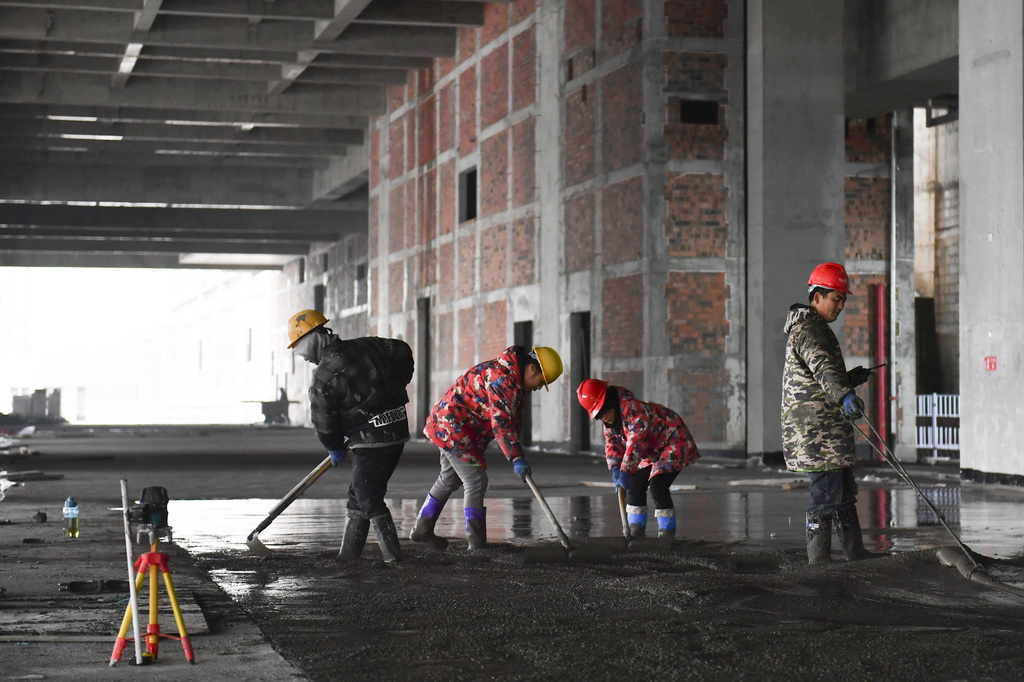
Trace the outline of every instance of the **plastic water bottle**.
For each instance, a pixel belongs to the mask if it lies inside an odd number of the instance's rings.
[[[64,503],[63,512],[65,535],[70,538],[79,538],[79,509],[78,504],[74,497],[69,496]]]

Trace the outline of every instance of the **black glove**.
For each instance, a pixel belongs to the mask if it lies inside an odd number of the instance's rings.
[[[858,366],[848,371],[848,378],[854,388],[865,383],[871,378],[872,370],[862,366]]]

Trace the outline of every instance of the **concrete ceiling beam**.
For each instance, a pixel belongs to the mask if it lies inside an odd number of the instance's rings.
[[[312,194],[314,201],[326,201],[340,198],[345,196],[368,183],[369,159],[367,145],[351,148],[349,154],[345,157],[332,159],[327,168],[314,172],[312,187]]]
[[[40,252],[20,251],[18,252],[0,252],[0,267],[67,267],[140,268],[179,268],[179,259],[177,255],[163,255],[128,253],[75,253],[55,251]],[[282,269],[278,266],[269,269]]]
[[[178,140],[173,141],[119,140],[9,137],[0,132],[0,150],[41,150],[50,149],[70,151],[83,154],[107,151],[118,153],[152,153],[155,161],[162,156],[180,155],[193,157],[194,162],[202,163],[204,158],[239,156],[248,156],[264,158],[287,157],[299,157],[327,159],[345,155],[347,147],[334,145],[325,145],[251,144],[242,142],[220,143],[209,143]]]
[[[106,238],[99,239],[18,237],[6,238],[0,232],[0,252],[35,251],[105,252],[164,253],[181,253],[185,252],[239,254],[264,254],[301,256],[308,253],[310,244],[305,242],[270,242],[255,240],[162,240]]]
[[[327,167],[332,157],[286,156],[224,156],[198,157],[194,155],[155,155],[151,152],[117,152],[106,150],[83,152],[70,148],[24,149],[9,150],[5,155],[4,163],[23,165],[29,163],[77,164],[89,167],[100,165],[124,165],[130,169],[137,166],[182,167],[194,168],[197,178],[204,173],[215,173],[235,172],[239,169],[260,168],[279,170],[302,170],[309,171]],[[220,200],[211,203],[232,204],[259,204],[267,202],[240,200]],[[204,202],[175,199],[171,203],[200,203]],[[85,200],[99,200],[97,196],[88,196]],[[156,203],[169,203],[157,199]],[[139,199],[144,202],[153,201],[148,199]],[[305,195],[309,193],[308,186]]]

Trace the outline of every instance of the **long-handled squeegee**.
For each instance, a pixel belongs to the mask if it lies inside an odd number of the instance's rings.
[[[250,551],[260,556],[269,556],[272,552],[259,539],[258,534],[265,529],[296,499],[328,470],[332,467],[331,459],[329,455],[313,470],[308,474],[278,502],[263,521],[248,535],[246,543]]]

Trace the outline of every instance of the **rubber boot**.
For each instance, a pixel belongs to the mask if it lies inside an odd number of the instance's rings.
[[[676,529],[676,518],[674,508],[667,509],[656,509],[655,514],[658,526],[658,538],[663,539],[674,540]]]
[[[630,534],[633,539],[637,539],[644,538],[648,516],[647,507],[643,506],[627,505],[627,517]]]
[[[813,565],[831,562],[831,549],[832,517],[818,514],[806,514],[806,533],[808,564]]]
[[[851,506],[837,511],[835,515],[835,530],[847,560],[852,561],[870,558],[874,555],[863,547],[862,533],[856,508]]]
[[[337,560],[348,561],[359,559],[367,538],[370,522],[361,512],[351,509],[347,509],[347,519],[344,531],[340,550],[337,556]]]
[[[402,553],[396,528],[389,510],[383,513],[370,519],[375,532],[380,550],[386,563],[393,563],[402,559]]]
[[[410,535],[410,541],[427,543],[440,550],[446,549],[448,543],[447,539],[438,536],[433,532],[444,503],[428,494],[416,520],[415,525]]]
[[[477,550],[485,548],[487,544],[486,527],[486,507],[479,508],[464,508],[466,523],[466,534],[470,550]]]

